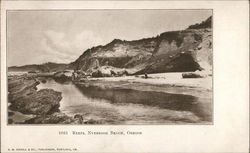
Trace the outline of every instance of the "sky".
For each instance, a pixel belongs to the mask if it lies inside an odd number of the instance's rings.
[[[75,10],[31,11],[8,11],[7,16],[7,62],[8,66],[19,66],[29,64],[40,64],[48,62],[65,63],[69,63],[74,61],[85,51],[89,48],[99,45],[104,45],[110,42],[114,39],[131,40],[135,40],[149,37],[153,37],[163,32],[169,31],[182,30],[186,29],[190,25],[203,21],[213,14],[210,10]]]

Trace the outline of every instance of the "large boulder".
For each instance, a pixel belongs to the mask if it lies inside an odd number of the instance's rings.
[[[91,76],[92,74],[92,77],[103,77],[102,72],[99,70],[95,70],[97,71],[92,72]]]
[[[98,69],[93,72],[92,73],[92,77],[111,77],[112,75],[112,74],[110,70],[111,69],[104,68],[100,68]]]
[[[203,71],[196,71],[194,72],[188,72],[182,73],[182,78],[204,78],[210,75],[208,74],[210,73]]]

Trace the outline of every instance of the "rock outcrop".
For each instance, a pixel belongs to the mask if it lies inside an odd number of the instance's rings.
[[[24,123],[27,124],[82,124],[81,120],[77,118],[73,118],[69,116],[68,116],[65,114],[60,112],[56,112],[50,115],[39,115],[31,119],[25,121]]]
[[[69,64],[69,68],[84,71],[90,73],[97,73],[99,68],[105,66],[121,69],[125,69],[130,74],[156,73],[169,72],[183,72],[201,70],[211,71],[212,65],[212,34],[211,23],[212,19],[211,17],[201,23],[189,26],[186,30],[166,32],[155,37],[132,41],[127,41],[116,39],[104,46],[97,46],[87,50],[75,61]]]
[[[59,108],[60,104],[59,102],[63,98],[60,92],[55,91],[51,89],[42,89],[38,91],[36,87],[39,83],[37,80],[35,75],[26,75],[28,74],[20,76],[8,76],[8,101],[10,104],[9,109],[11,113],[11,111],[18,112],[29,115],[33,115],[36,116],[23,122],[18,124],[24,124],[22,123],[29,124],[39,124],[37,123],[43,124],[56,123],[67,124],[76,122],[74,119],[60,112]],[[8,124],[13,124],[15,123],[11,118]]]
[[[11,102],[11,105],[9,106],[11,110],[18,111],[24,114],[28,114],[41,115],[50,114],[54,112],[59,111],[60,101],[62,98],[61,93],[55,91],[51,89],[43,89],[38,91],[37,92],[36,87],[39,83],[34,77],[26,75],[22,75],[24,76],[14,76],[9,78],[8,83],[8,93],[9,91],[8,98],[10,104]]]
[[[66,114],[60,112],[56,112],[50,115],[39,115],[31,119],[25,121],[24,124],[102,124],[100,123],[104,124],[101,121],[92,119],[86,119],[85,120],[84,115],[78,114],[74,115],[74,117],[67,116]]]

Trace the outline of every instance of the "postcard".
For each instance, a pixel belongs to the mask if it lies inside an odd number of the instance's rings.
[[[214,1],[209,3],[205,1],[1,1],[1,121],[1,152],[249,152],[249,18],[248,14],[249,8],[248,1]]]

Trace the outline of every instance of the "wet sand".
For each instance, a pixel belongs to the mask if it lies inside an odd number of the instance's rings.
[[[156,74],[149,74],[147,79],[143,78],[143,75],[134,76],[114,77],[94,78],[90,78],[85,82],[82,84],[88,84],[92,86],[97,86],[105,88],[118,88],[131,89],[143,91],[155,91],[169,93],[173,93],[191,95],[202,98],[212,98],[212,78],[213,77],[209,76],[205,78],[187,78],[183,79],[181,75],[183,73],[160,73]],[[80,84],[82,83],[78,83],[76,84]]]

